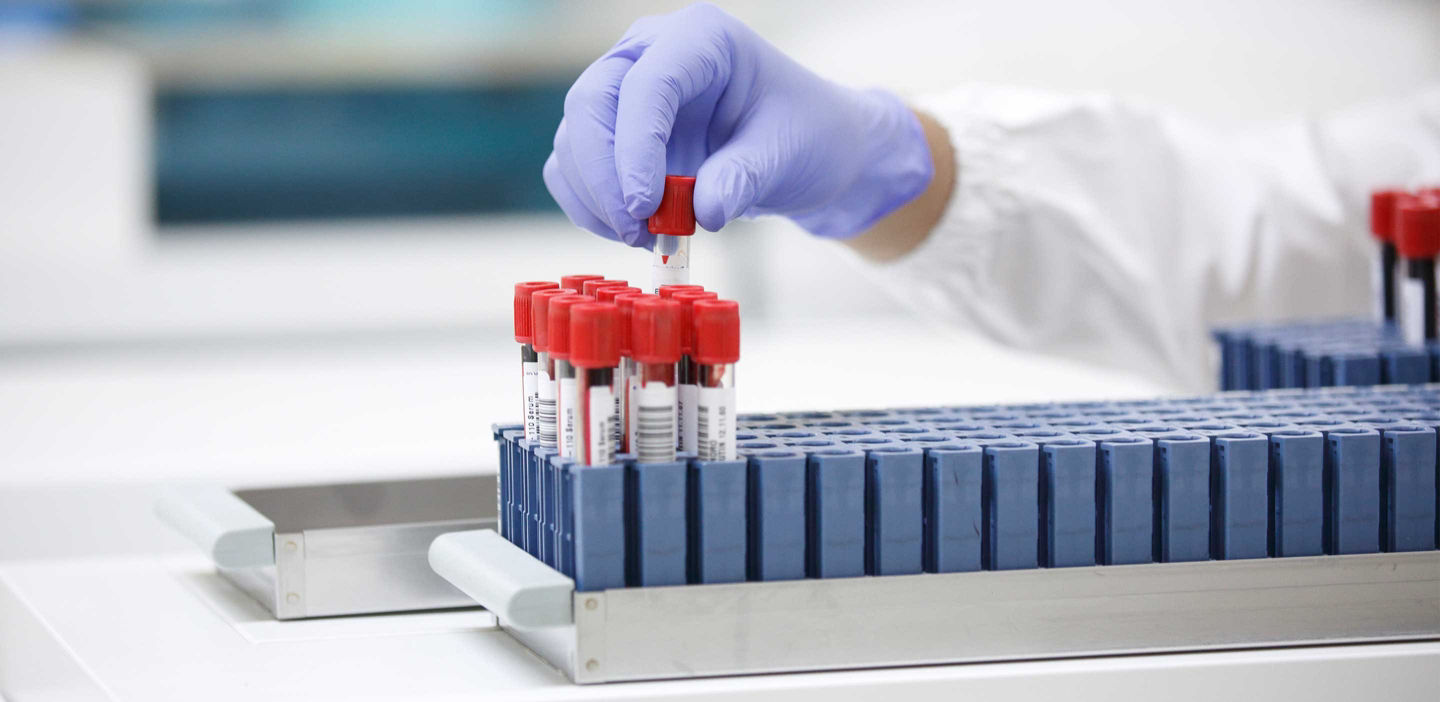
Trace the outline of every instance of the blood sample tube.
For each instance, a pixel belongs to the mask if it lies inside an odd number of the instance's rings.
[[[549,281],[518,282],[514,288],[514,338],[520,345],[522,384],[522,415],[524,419],[524,438],[535,442],[539,437],[539,358],[533,343],[533,325],[532,294],[537,291],[558,288],[557,284]]]
[[[670,284],[661,286],[656,290],[656,294],[665,299],[671,299],[675,293],[683,291],[703,291],[704,287],[699,285],[687,284]]]
[[[727,300],[702,300],[694,302],[692,313],[695,335],[692,356],[698,387],[695,408],[697,429],[696,452],[700,460],[727,461],[736,458],[736,404],[735,365],[740,356],[740,316],[737,302]]]
[[[577,274],[571,275],[561,276],[560,287],[576,293],[583,293],[583,283],[592,280],[602,280],[605,276],[588,274]]]
[[[629,452],[636,454],[642,464],[674,461],[678,441],[677,408],[677,365],[681,357],[682,324],[680,303],[651,295],[634,300],[631,325],[631,351],[634,370],[630,385],[629,411],[632,418],[629,428]]]
[[[537,366],[539,371],[537,396],[538,440],[543,448],[558,449],[557,397],[558,393],[555,372],[555,363],[549,352],[549,316],[550,302],[553,298],[574,294],[565,288],[553,288],[534,292],[531,296],[532,320],[532,342],[537,354]]]
[[[685,290],[675,292],[670,298],[681,304],[681,340],[682,356],[678,369],[677,423],[679,434],[679,449],[688,452],[696,452],[696,432],[697,428],[695,410],[697,383],[694,365],[690,355],[693,347],[694,329],[691,312],[693,304],[697,301],[718,299],[718,295],[714,292]]]
[[[1396,201],[1403,193],[1396,190],[1380,190],[1371,193],[1370,226],[1371,232],[1379,244],[1375,262],[1376,272],[1372,279],[1377,288],[1374,292],[1378,318],[1385,323],[1395,323],[1397,319],[1396,289],[1395,274],[1398,256],[1395,234]]]
[[[598,302],[609,302],[614,303],[617,297],[623,294],[642,294],[641,289],[631,286],[624,286],[616,285],[602,287],[596,290],[595,297]]]
[[[618,451],[618,419],[613,391],[613,375],[618,361],[618,310],[612,303],[582,302],[570,309],[570,362],[575,368],[578,403],[574,456],[581,465],[609,465]]]
[[[1440,253],[1440,201],[1424,198],[1401,198],[1396,211],[1396,244],[1404,263],[1405,277],[1402,282],[1400,305],[1403,320],[1402,329],[1406,342],[1414,346],[1440,339],[1440,316],[1437,312],[1436,258]]]
[[[637,300],[657,297],[629,288],[636,291],[617,294],[613,300],[617,307],[619,316],[619,343],[620,361],[618,366],[616,383],[620,412],[620,444],[622,452],[631,453],[632,389],[639,378],[632,352],[633,328],[633,307]]]
[[[595,297],[596,290],[603,287],[616,286],[624,287],[629,285],[627,281],[600,278],[602,279],[597,279],[587,280],[582,282],[582,293],[588,296]]]
[[[657,292],[662,285],[685,284],[689,282],[690,255],[690,239],[696,227],[693,205],[694,177],[667,175],[661,201],[656,211],[648,220],[648,230],[656,236],[653,252],[652,267],[652,290]]]
[[[560,456],[577,458],[575,437],[580,400],[575,369],[570,361],[570,311],[576,305],[590,302],[594,299],[576,293],[552,298],[549,305],[549,327],[548,350],[554,363],[555,370],[554,375],[557,388],[557,399],[558,451]]]

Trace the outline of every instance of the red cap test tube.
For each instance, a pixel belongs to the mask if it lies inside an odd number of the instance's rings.
[[[629,442],[630,450],[642,464],[674,461],[678,442],[678,407],[677,366],[681,358],[682,321],[680,303],[651,295],[634,301],[631,324],[631,354],[635,369],[631,384]]]
[[[1408,344],[1417,345],[1436,341],[1440,336],[1440,311],[1437,307],[1436,260],[1440,253],[1440,201],[1427,197],[1403,196],[1397,199],[1395,214],[1395,243],[1405,271],[1400,290],[1401,331]]]
[[[577,305],[594,301],[591,297],[571,293],[549,299],[547,349],[554,364],[554,376],[557,389],[557,450],[562,457],[576,457],[575,432],[578,420],[579,398],[575,369],[571,362],[570,318],[572,309]]]
[[[686,452],[696,452],[696,432],[697,428],[695,410],[697,383],[694,365],[690,356],[693,338],[692,308],[697,301],[719,299],[715,292],[687,290],[673,292],[670,298],[681,305],[680,343],[682,356],[678,369],[677,419],[679,430],[679,449]]]
[[[612,303],[582,302],[570,308],[570,362],[575,367],[577,399],[574,436],[574,458],[583,465],[607,465],[613,462],[618,448],[620,428],[614,389],[614,372],[619,360],[619,323],[617,307]]]
[[[1377,271],[1372,278],[1378,289],[1373,292],[1377,307],[1376,313],[1381,322],[1394,323],[1397,318],[1396,288],[1395,273],[1397,262],[1397,249],[1394,224],[1397,199],[1404,195],[1403,191],[1387,189],[1372,192],[1370,204],[1370,231],[1378,242],[1378,254],[1374,261]]]
[[[549,281],[518,282],[514,287],[513,320],[515,340],[521,345],[522,413],[524,420],[524,438],[534,441],[539,439],[539,381],[541,373],[538,354],[533,343],[533,322],[532,297],[535,292],[558,288],[557,284]]]
[[[694,302],[692,314],[694,337],[691,358],[697,379],[696,408],[696,452],[699,460],[716,461],[734,460],[736,456],[736,405],[735,366],[740,356],[740,319],[738,303],[727,300],[701,300]]]
[[[632,288],[626,288],[627,292],[621,292],[615,295],[613,300],[617,307],[619,318],[619,344],[620,362],[617,368],[616,389],[620,402],[621,438],[621,452],[631,453],[632,418],[634,414],[632,405],[633,394],[632,390],[638,380],[638,373],[635,362],[631,356],[633,308],[637,300],[657,297]],[[614,289],[605,287],[606,292]]]
[[[558,432],[557,411],[558,389],[555,373],[555,362],[549,352],[549,319],[550,301],[556,298],[574,294],[569,290],[561,288],[551,288],[534,292],[530,295],[532,341],[537,357],[537,416],[538,442],[543,448],[558,449]]]
[[[694,177],[666,175],[661,201],[655,213],[648,219],[647,226],[649,232],[655,235],[652,264],[652,290],[657,292],[663,285],[688,283],[690,263],[690,240],[695,231],[696,225],[693,206]]]

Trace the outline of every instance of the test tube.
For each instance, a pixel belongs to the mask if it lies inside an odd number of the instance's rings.
[[[619,316],[619,343],[620,360],[617,370],[616,386],[620,402],[620,441],[621,451],[628,453],[633,452],[631,438],[632,430],[632,389],[639,380],[638,371],[632,353],[633,327],[633,307],[637,300],[657,297],[631,288],[634,292],[618,293],[614,298]]]
[[[694,334],[692,307],[696,301],[719,299],[716,293],[704,291],[684,290],[673,293],[671,299],[681,304],[681,344],[682,356],[677,372],[677,422],[679,437],[679,450],[692,453],[696,451],[696,434],[697,428],[695,410],[697,387],[697,378],[691,356]]]
[[[560,288],[583,294],[583,283],[592,280],[602,280],[605,276],[589,274],[576,274],[570,275],[562,276],[560,283]]]
[[[575,368],[578,399],[574,458],[583,465],[598,466],[611,464],[617,451],[618,419],[613,391],[613,374],[618,361],[618,310],[612,303],[582,302],[570,309],[571,346],[570,361]]]
[[[582,282],[582,294],[593,297],[596,295],[596,290],[603,287],[616,286],[624,287],[629,285],[627,281],[601,278],[597,279],[587,280]]]
[[[689,280],[690,256],[690,239],[695,231],[695,218],[693,208],[694,177],[666,175],[661,201],[656,211],[648,220],[648,231],[655,235],[651,272],[652,276],[652,291],[658,292],[660,286],[674,284],[687,284]]]
[[[534,292],[531,296],[532,320],[532,342],[537,354],[538,383],[537,398],[538,439],[541,448],[558,449],[557,399],[558,395],[554,360],[549,352],[549,317],[550,301],[555,298],[572,294],[569,290],[562,288],[553,288]]]
[[[575,305],[591,302],[592,298],[572,293],[551,299],[549,306],[549,329],[548,348],[555,367],[554,375],[557,388],[557,400],[558,450],[560,457],[577,458],[575,432],[577,427],[580,400],[575,369],[570,360],[570,312]]]
[[[696,452],[700,460],[727,461],[736,458],[736,404],[735,365],[740,356],[740,316],[737,302],[728,300],[701,300],[693,303],[694,346],[692,356],[698,385],[695,416],[697,425]]]
[[[631,351],[634,372],[630,386],[629,452],[636,453],[639,463],[660,463],[674,461],[678,441],[677,408],[677,365],[681,357],[682,324],[680,303],[651,295],[632,300]]]
[[[520,282],[514,285],[513,320],[515,340],[520,343],[522,384],[522,415],[524,419],[524,438],[535,442],[539,437],[539,384],[540,374],[538,354],[534,346],[533,328],[532,294],[538,291],[558,288],[557,284],[549,281]]]
[[[1400,191],[1389,189],[1372,192],[1371,197],[1370,222],[1371,234],[1379,241],[1378,253],[1374,260],[1376,271],[1372,279],[1377,289],[1373,296],[1376,301],[1378,318],[1386,323],[1396,323],[1397,316],[1395,272],[1398,257],[1395,232],[1396,199],[1404,194]]]
[[[1402,281],[1400,306],[1403,319],[1402,330],[1407,344],[1420,345],[1440,338],[1440,316],[1437,312],[1436,257],[1440,254],[1440,201],[1424,198],[1400,198],[1396,212],[1396,242],[1400,256],[1404,259],[1406,278]]]

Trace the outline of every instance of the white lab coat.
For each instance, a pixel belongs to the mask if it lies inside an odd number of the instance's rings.
[[[1192,392],[1215,389],[1215,374],[1208,328],[1221,321],[1371,314],[1374,242],[1368,233],[1368,193],[1375,187],[1440,183],[1440,86],[1406,98],[1361,106],[1338,114],[1240,129],[1220,129],[1139,102],[1102,96],[1067,96],[1013,88],[973,86],[914,102],[946,126],[955,149],[958,183],[939,225],[916,250],[881,272],[922,315],[976,328],[1006,343],[1132,370]]]

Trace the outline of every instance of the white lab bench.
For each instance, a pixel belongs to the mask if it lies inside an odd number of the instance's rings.
[[[254,486],[494,472],[495,458],[487,426],[512,415],[514,350],[498,331],[401,335],[382,339],[333,340],[304,347],[220,344],[187,350],[132,348],[121,352],[17,355],[0,361],[0,422],[5,434],[0,485],[0,693],[12,702],[53,699],[564,699],[706,697],[787,698],[1055,698],[1075,699],[1352,698],[1431,699],[1440,682],[1440,641],[942,666],[576,686],[499,629],[490,614],[479,609],[280,622],[212,571],[207,560],[154,520],[150,507],[161,486],[178,482]],[[849,321],[749,332],[740,381],[746,410],[969,403],[1151,395],[1163,390],[1136,379],[996,348],[988,343],[895,322]],[[958,376],[910,359],[909,350],[940,343],[978,371]],[[837,338],[847,339],[842,361],[833,350]]]

